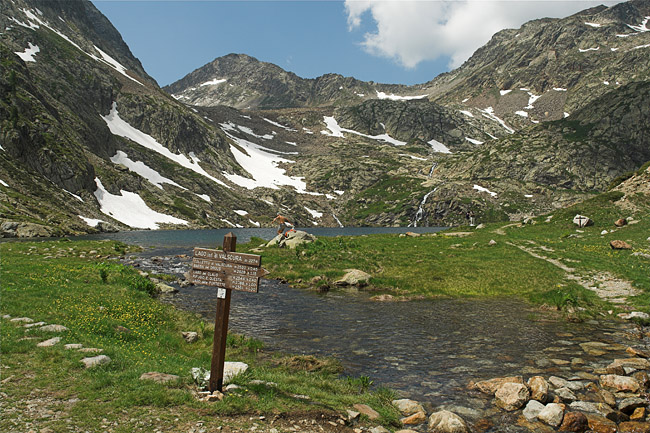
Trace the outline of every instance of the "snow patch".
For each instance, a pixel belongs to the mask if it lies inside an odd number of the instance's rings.
[[[467,103],[465,102],[469,101],[470,98],[466,98],[461,101],[463,103]]]
[[[639,26],[628,25],[628,27],[629,27],[637,32],[646,32],[650,31],[650,30],[647,26],[649,19],[650,21],[650,15],[649,17],[645,17],[645,18]]]
[[[25,62],[36,62],[35,58],[34,60],[34,55],[39,52],[40,52],[40,48],[36,45],[33,45],[30,41],[29,43],[29,47],[24,50],[24,52],[14,52]]]
[[[206,201],[207,202],[211,202],[211,199],[209,195],[205,194],[196,194],[198,197]]]
[[[295,142],[285,141],[285,143],[293,146],[297,146],[297,143]]]
[[[292,132],[296,132],[298,131],[294,129],[271,120],[267,118],[263,118],[265,121],[273,125]]]
[[[434,139],[433,139],[428,142],[428,144],[433,148],[434,152],[450,154],[452,153],[447,146],[442,143],[439,142]]]
[[[335,193],[340,196],[344,194],[345,192],[346,191],[338,190],[334,190]]]
[[[106,53],[96,46],[93,47],[99,52],[103,59],[99,59],[94,56],[88,55],[94,58],[94,59],[102,61],[107,64],[114,69],[124,76],[137,83],[144,86],[141,82],[130,76],[126,73],[127,69],[122,65]]]
[[[251,189],[262,187],[277,189],[282,185],[292,186],[300,193],[307,193],[304,178],[287,176],[284,169],[277,167],[281,163],[293,163],[294,161],[282,158],[269,149],[246,140],[235,137],[230,134],[226,133],[244,152],[234,145],[230,145],[231,152],[240,166],[253,177],[249,178],[236,174],[229,174],[224,172],[223,175],[232,182],[244,188]]]
[[[480,145],[484,144],[484,142],[467,137],[464,138],[471,143],[476,145]]]
[[[520,116],[523,117],[527,118],[530,115],[525,111],[516,111],[515,114]]]
[[[307,206],[303,206],[308,213],[312,215],[313,218],[321,218],[323,215],[323,213],[311,209],[306,207]],[[315,222],[314,224],[316,224]]]
[[[106,116],[101,116],[108,126],[111,132],[115,135],[127,138],[146,148],[154,151],[184,167],[189,169],[225,187],[230,188],[229,186],[220,180],[208,174],[198,163],[199,159],[193,156],[191,160],[182,154],[175,154],[158,142],[151,136],[136,129],[120,118],[117,109],[117,103],[113,102],[111,112]]]
[[[493,107],[487,107],[486,109],[482,110],[479,109],[484,117],[495,121],[502,125],[510,134],[512,134],[516,131],[510,127],[501,119],[494,114],[494,110]]]
[[[253,225],[259,228],[260,226],[261,228],[261,224],[258,222],[254,221],[250,219],[249,218],[249,222]]]
[[[303,131],[307,134],[314,134],[314,132],[312,132],[312,131],[308,129],[303,127]]]
[[[223,83],[227,81],[227,79],[220,79],[214,78],[213,80],[202,83],[199,85],[202,86],[217,85]]]
[[[345,128],[340,127],[334,117],[324,116],[324,121],[329,131],[323,130],[321,133],[328,136],[344,138],[343,132],[345,132],[361,136],[367,138],[375,140],[384,141],[390,144],[397,146],[403,146],[408,143],[394,139],[387,134],[382,134],[374,136],[369,135]]]
[[[528,110],[533,109],[534,109],[534,105],[533,105],[541,96],[534,95],[532,92],[528,91],[529,99],[528,104],[529,105],[524,108]]]
[[[233,212],[241,216],[245,216],[248,215],[248,212],[244,210],[233,210]]]
[[[568,90],[565,88],[553,88],[554,91],[562,91],[566,92]]]
[[[511,88],[510,90],[500,90],[500,95],[502,96],[506,95],[511,92],[512,92]]]
[[[588,22],[585,22],[584,24],[591,27],[596,28],[602,27],[601,26],[601,24]]]
[[[525,194],[524,197],[529,198],[533,198],[533,195],[529,194]]]
[[[567,112],[564,112],[563,115],[564,118],[566,118],[570,116],[571,115]]]
[[[0,185],[1,185],[5,187],[9,187],[9,186],[5,181],[1,180],[0,181]]]
[[[428,158],[424,158],[412,155],[406,154],[404,154],[400,153],[399,156],[409,157],[410,158],[416,160],[426,161],[427,159]]]
[[[226,219],[219,219],[223,222],[224,222],[234,228],[237,226],[228,220]]]
[[[594,47],[596,48],[579,49],[579,52],[583,53],[591,51],[597,51],[601,48],[599,47]]]
[[[390,95],[383,92],[376,91],[376,92],[378,99],[386,99],[395,101],[414,100],[426,98],[428,97],[428,95],[408,96],[402,96],[391,94]]]
[[[121,190],[119,195],[114,195],[108,192],[103,186],[99,178],[95,178],[97,189],[94,194],[100,205],[101,212],[106,214],[123,223],[133,228],[148,229],[159,229],[159,223],[165,223],[187,225],[187,221],[168,215],[157,212],[148,207],[141,197],[136,193]]]
[[[631,49],[641,49],[650,47],[650,44],[646,44],[646,45],[637,46]]]
[[[461,113],[469,117],[472,117],[473,119],[474,116],[471,112],[464,110],[459,110],[460,112]]]
[[[151,168],[141,161],[132,161],[124,151],[117,151],[116,155],[110,158],[111,161],[116,164],[121,164],[125,166],[130,170],[138,174],[160,189],[163,189],[162,184],[167,183],[181,188],[186,189],[175,182],[163,176],[155,170]]]
[[[77,216],[85,222],[85,223],[91,227],[95,227],[100,223],[105,222],[105,221],[97,219],[89,218],[79,215]]]
[[[477,190],[480,192],[485,192],[489,194],[493,197],[497,197],[497,193],[491,191],[486,188],[480,186],[475,184],[473,187],[473,189]]]
[[[72,196],[78,200],[82,202],[84,202],[84,201],[80,196],[73,193],[64,189],[63,191],[67,193]]]

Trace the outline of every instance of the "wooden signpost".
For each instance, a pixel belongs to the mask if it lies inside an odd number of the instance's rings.
[[[218,250],[195,247],[192,264],[192,279],[195,284],[217,287],[217,309],[216,313],[210,378],[209,383],[209,391],[222,391],[223,383],[226,342],[231,298],[231,291],[236,290],[257,293],[259,289],[259,278],[269,273],[261,267],[261,256],[236,252],[236,237],[232,232],[224,235],[223,250]]]

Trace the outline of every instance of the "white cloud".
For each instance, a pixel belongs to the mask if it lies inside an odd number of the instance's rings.
[[[415,68],[420,62],[445,57],[450,57],[449,66],[454,68],[459,66],[472,55],[474,51],[489,41],[493,34],[505,28],[517,28],[529,20],[545,17],[564,17],[585,9],[601,4],[611,5],[618,2],[586,1],[566,1],[562,0],[546,1],[517,0],[511,1],[477,0],[404,1],[358,0],[344,0],[350,30],[360,27],[368,12],[376,26],[374,31],[365,33],[362,45],[366,51],[374,55],[393,59],[406,68]]]

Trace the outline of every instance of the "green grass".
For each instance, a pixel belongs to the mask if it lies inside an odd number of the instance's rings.
[[[641,256],[633,256],[634,252],[650,254],[650,215],[647,197],[639,195],[629,198],[639,207],[633,217],[640,222],[617,229],[612,222],[633,213],[620,210],[614,203],[622,197],[621,192],[610,192],[597,196],[573,207],[555,212],[548,223],[546,215],[536,218],[534,224],[493,223],[479,231],[465,226],[453,231],[466,231],[470,233],[467,237],[448,236],[444,233],[414,237],[400,237],[396,235],[377,235],[358,237],[319,238],[316,242],[299,247],[295,250],[270,248],[262,254],[264,267],[271,271],[271,277],[282,277],[298,287],[310,287],[312,278],[318,276],[326,278],[330,285],[350,268],[360,269],[374,276],[366,290],[409,298],[428,297],[484,297],[517,296],[537,304],[545,304],[561,309],[581,307],[592,313],[613,307],[575,281],[567,278],[567,272],[546,260],[534,256],[518,247],[534,248],[536,253],[574,269],[573,274],[584,277],[605,273],[630,282],[644,294],[629,299],[630,305],[648,311],[650,296],[650,260]],[[590,216],[596,223],[579,231],[571,220],[578,213]],[[633,246],[633,250],[611,250],[609,240],[623,239]],[[261,240],[255,239],[248,244],[239,246],[242,251],[258,246]],[[604,229],[616,231],[601,236]]]
[[[196,390],[190,374],[191,367],[210,368],[213,326],[194,315],[182,312],[151,297],[148,289],[150,281],[132,269],[112,260],[89,258],[110,255],[130,248],[116,242],[62,241],[16,242],[0,244],[2,313],[66,326],[69,330],[58,335],[38,330],[28,331],[22,326],[3,319],[1,344],[4,403],[7,407],[23,408],[36,398],[47,399],[44,405],[63,415],[36,420],[23,409],[3,414],[0,424],[1,431],[27,431],[27,422],[55,431],[105,431],[104,423],[117,423],[124,432],[138,430],[151,419],[156,419],[156,427],[164,430],[177,429],[181,422],[195,425],[199,420],[216,427],[243,415],[277,414],[308,413],[339,413],[357,403],[368,403],[383,415],[381,422],[386,425],[396,422],[397,416],[389,401],[391,394],[385,390],[370,391],[362,379],[339,379],[340,365],[334,360],[323,360],[266,353],[258,340],[229,334],[225,359],[249,363],[250,371],[234,380],[243,388],[218,403],[202,403],[192,395]],[[80,343],[87,347],[101,348],[112,360],[110,364],[92,369],[84,369],[80,361],[86,355],[63,347],[67,343]],[[165,385],[139,380],[140,375],[151,370],[180,376],[178,381]],[[59,335],[63,341],[51,348],[36,348],[37,342]],[[182,338],[181,331],[197,331],[200,337],[196,343],[188,344]],[[277,386],[249,385],[252,379],[274,382]],[[298,399],[295,395],[308,395],[310,400]]]

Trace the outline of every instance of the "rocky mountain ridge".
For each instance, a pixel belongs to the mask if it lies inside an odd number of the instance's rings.
[[[300,226],[377,225],[392,226],[465,224],[467,211],[472,210],[479,221],[516,220],[576,202],[608,187],[613,180],[648,161],[648,59],[641,56],[647,49],[631,47],[648,39],[647,21],[639,20],[650,2],[638,0],[608,9],[597,8],[563,20],[538,20],[521,27],[527,43],[507,43],[517,35],[504,30],[460,69],[419,87],[379,85],[331,74],[308,81],[244,55],[229,55],[189,74],[170,97],[147,75],[108,21],[88,1],[56,1],[14,0],[0,15],[0,24],[5,30],[0,37],[0,218],[12,224],[24,221],[48,228],[45,233],[74,233],[133,228],[251,227],[268,225],[277,212],[289,215]],[[532,43],[535,28],[541,41],[546,41],[560,22],[571,26],[563,32],[574,33],[577,25],[597,30],[608,20],[617,23],[605,35],[626,30],[631,36],[617,38],[629,46],[615,65],[621,68],[618,84],[593,83],[595,69],[578,74],[573,88],[552,88],[535,100],[536,87],[507,90],[520,82],[496,82],[504,75],[491,73],[503,67],[514,77],[525,73],[527,67],[488,62],[497,46],[505,57]],[[576,99],[579,91],[585,96],[568,117],[556,115]],[[520,63],[539,57],[545,43],[539,42],[531,54],[519,54]],[[239,110],[237,106],[268,107],[273,109]],[[215,99],[236,107],[213,106]],[[514,113],[523,103],[527,116]],[[633,67],[623,66],[624,60],[635,60]],[[531,76],[539,72],[531,61]],[[596,87],[591,93],[579,86]],[[548,78],[548,86],[560,85]]]

